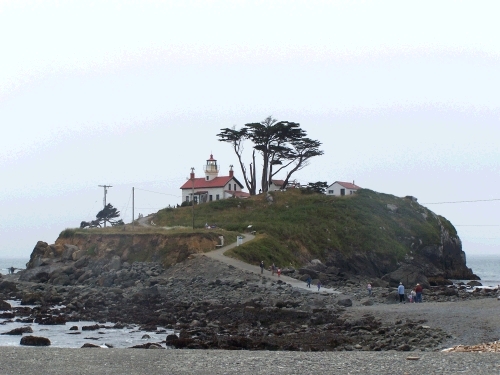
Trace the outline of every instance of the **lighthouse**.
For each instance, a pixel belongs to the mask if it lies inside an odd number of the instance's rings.
[[[217,177],[218,177],[219,169],[216,158],[215,160],[212,153],[209,159],[207,159],[206,164],[204,168],[206,181],[210,181]]]
[[[189,202],[193,201],[197,204],[231,198],[248,198],[250,194],[241,190],[245,187],[234,177],[233,165],[230,165],[228,176],[219,176],[220,168],[212,153],[203,167],[205,177],[196,177],[194,171],[193,167],[189,178],[180,188],[182,191],[182,202]]]

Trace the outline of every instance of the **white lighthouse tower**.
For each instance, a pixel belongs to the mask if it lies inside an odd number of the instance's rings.
[[[217,164],[217,160],[213,158],[213,155],[211,154],[209,159],[208,159],[204,168],[206,181],[208,181],[212,180],[217,177],[218,177],[219,170],[219,166]]]

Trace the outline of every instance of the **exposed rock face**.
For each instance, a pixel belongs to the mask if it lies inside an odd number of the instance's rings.
[[[126,233],[120,234],[111,234],[105,235],[99,234],[73,233],[69,235],[61,235],[54,244],[50,245],[40,240],[33,250],[26,268],[31,269],[45,266],[42,272],[50,274],[56,269],[60,268],[60,263],[75,262],[74,268],[87,267],[89,261],[93,259],[104,259],[108,269],[119,270],[123,262],[147,261],[160,262],[166,266],[181,262],[186,259],[192,254],[201,253],[208,250],[213,250],[220,240],[217,234],[212,232],[174,236],[169,236],[158,234],[132,234]],[[62,278],[59,283],[64,286],[65,278],[62,274]],[[39,275],[40,279],[46,275]]]
[[[397,286],[400,281],[409,286],[419,283],[425,286],[450,284],[449,279],[457,279],[472,280],[479,279],[466,264],[466,259],[460,238],[450,235],[449,231],[440,223],[440,219],[435,216],[439,223],[440,231],[439,243],[431,244],[426,243],[416,238],[407,239],[403,242],[408,245],[409,249],[408,253],[403,260],[399,261],[376,253],[353,251],[347,253],[329,249],[325,264],[312,263],[298,270],[298,275],[304,275],[299,279],[306,280],[308,275],[315,279],[319,279],[325,284],[345,281],[351,277],[357,275],[373,279],[380,278],[392,286]]]

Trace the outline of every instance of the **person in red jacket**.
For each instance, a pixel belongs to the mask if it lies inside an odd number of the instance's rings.
[[[420,303],[422,302],[422,292],[423,288],[422,287],[418,282],[415,288],[416,295],[415,302]]]

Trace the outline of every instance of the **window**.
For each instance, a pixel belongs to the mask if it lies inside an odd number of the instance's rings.
[[[334,194],[334,190],[328,190],[328,194]]]
[[[221,199],[219,198],[219,194],[216,195],[216,200],[217,200]]]
[[[198,202],[198,196],[194,196],[194,199],[193,200],[195,204]]]
[[[186,202],[189,202],[190,201],[190,197],[188,196],[186,196]]]
[[[209,195],[209,201],[210,201],[214,200],[212,199],[212,195]]]
[[[237,189],[236,185],[237,186],[238,185],[234,184],[234,191],[238,190]]]
[[[228,189],[229,190],[231,190],[231,184],[229,184]]]
[[[209,176],[206,176],[206,180],[208,181],[209,180]]]

